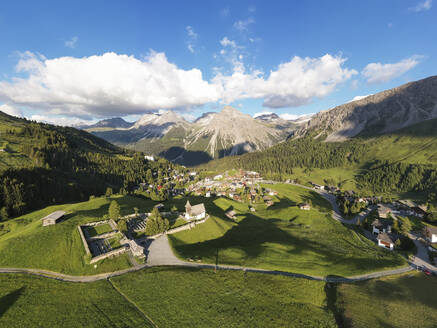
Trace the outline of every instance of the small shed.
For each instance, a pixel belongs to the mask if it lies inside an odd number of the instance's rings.
[[[301,203],[298,205],[299,209],[304,210],[310,210],[311,208],[310,204],[306,203]]]
[[[52,213],[43,218],[42,219],[42,225],[44,226],[53,225],[59,222],[57,221],[60,220],[65,214],[65,212],[63,211],[56,211]]]
[[[226,216],[229,218],[234,220],[236,217],[236,212],[233,210],[229,210],[231,211],[226,212]]]

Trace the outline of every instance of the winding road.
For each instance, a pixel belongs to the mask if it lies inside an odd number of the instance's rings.
[[[347,277],[330,276],[326,277],[315,276],[289,272],[281,271],[267,270],[255,268],[235,266],[221,265],[204,264],[185,262],[180,261],[183,263],[167,265],[165,266],[182,267],[187,267],[203,269],[212,269],[221,270],[240,271],[264,274],[276,275],[314,280],[336,283],[347,283],[360,281],[408,272],[414,270],[410,265],[402,268],[366,274]],[[144,264],[139,266],[123,270],[95,275],[83,276],[79,276],[69,275],[51,271],[38,269],[14,268],[0,268],[0,273],[21,273],[39,276],[67,282],[88,283],[106,279],[149,268],[164,266],[163,264],[155,265]]]
[[[182,261],[175,256],[169,244],[167,234],[153,240],[148,249],[147,263],[142,265],[136,265],[130,268],[113,272],[99,274],[95,275],[79,276],[65,274],[41,269],[19,268],[0,268],[0,273],[21,273],[34,275],[66,282],[74,282],[85,283],[108,279],[112,277],[123,275],[128,273],[150,268],[162,266],[172,266],[198,268],[204,269],[227,270],[240,271],[264,274],[277,275],[314,280],[336,283],[349,283],[399,274],[411,271],[420,266],[424,266],[433,271],[437,272],[437,268],[430,264],[425,246],[419,240],[417,236],[410,235],[416,245],[418,250],[417,254],[409,265],[401,268],[347,277],[329,276],[325,277],[301,274],[283,271],[278,271],[239,266],[206,264]],[[332,215],[334,219],[345,224],[356,224],[370,213],[370,209],[359,214],[350,220],[347,220],[342,217],[334,196],[326,192],[313,189],[302,185],[297,185],[301,187],[318,192],[324,198],[329,201],[333,209]]]

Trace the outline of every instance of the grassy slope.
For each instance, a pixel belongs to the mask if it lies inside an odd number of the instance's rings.
[[[239,272],[219,271],[215,274],[212,270],[185,269],[169,268],[150,269],[110,279],[111,281],[142,309],[160,327],[336,327],[334,317],[326,308],[325,283],[285,277]]]
[[[368,164],[378,160],[387,160],[393,162],[398,162],[422,164],[437,164],[437,130],[435,127],[437,123],[437,119],[432,119],[388,134],[371,137],[358,137],[353,140],[368,147],[368,151],[360,156],[359,163],[327,169],[313,168],[309,170],[302,168],[296,168],[293,175],[288,176],[284,175],[283,178],[298,178],[305,182],[313,181],[317,183],[323,184],[325,178],[332,178],[337,182],[344,181],[343,189],[356,189],[354,178],[358,174],[365,170]],[[213,161],[202,167],[215,171],[222,171],[232,168],[236,161],[231,158],[226,158]],[[241,160],[251,162],[252,154],[241,155]],[[293,145],[293,140],[290,140],[286,142]],[[410,197],[413,195],[403,195]],[[273,147],[282,147],[280,145]]]
[[[363,282],[355,284],[340,285],[338,299],[343,310],[347,327],[383,327],[416,328],[435,327],[437,320],[437,313],[436,309],[437,299],[437,279],[434,277],[428,277],[421,274],[410,274],[399,276]]]
[[[192,229],[168,236],[176,254],[182,258],[200,258],[203,262],[238,265],[311,274],[320,276],[331,275],[350,275],[380,270],[405,265],[405,261],[394,253],[381,249],[354,231],[347,228],[331,218],[329,203],[314,192],[290,185],[276,185],[272,187],[279,192],[279,198],[274,206],[267,208],[263,205],[258,205],[255,214],[249,211],[247,205],[222,198],[206,202],[206,208],[211,217],[207,222]],[[311,199],[314,207],[311,211],[300,211],[295,204]],[[237,211],[238,222],[227,219],[223,213],[232,206]]]
[[[66,328],[75,327],[152,327],[143,318],[137,309],[116,292],[107,281],[83,284],[60,282],[50,279],[24,275],[1,274],[0,279],[0,326],[9,328],[20,327],[62,327]]]
[[[18,132],[31,122],[13,117],[0,112],[0,145],[7,145],[5,152],[0,152],[0,171],[10,167],[15,168],[19,168],[33,166],[33,161],[26,155],[22,151],[22,147],[26,145],[37,145],[38,141],[24,136],[7,134],[6,131],[15,130],[13,131]],[[70,142],[78,147],[82,151],[99,152],[109,154],[117,154],[121,152],[121,150],[109,143],[90,134],[83,131],[71,128],[58,127],[47,125],[41,125],[48,129],[53,129],[65,135]]]
[[[92,274],[122,269],[130,266],[127,255],[123,255],[98,262],[97,267],[86,264],[86,255],[77,228],[78,224],[99,220],[107,213],[111,199],[101,197],[86,202],[49,207],[0,224],[0,267],[17,267],[46,269],[69,274]],[[138,207],[141,213],[153,207],[154,202],[133,197],[125,196],[116,198],[121,207],[121,214],[132,214],[134,207]],[[65,221],[52,226],[43,227],[39,219],[56,210],[63,210],[67,212]]]

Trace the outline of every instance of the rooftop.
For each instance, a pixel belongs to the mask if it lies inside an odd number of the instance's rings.
[[[52,213],[41,219],[44,220],[57,220],[63,216],[64,216],[66,212],[62,211],[56,211]]]
[[[388,243],[394,244],[394,241],[391,235],[388,234],[383,232],[384,233],[379,233],[377,237],[378,240]]]

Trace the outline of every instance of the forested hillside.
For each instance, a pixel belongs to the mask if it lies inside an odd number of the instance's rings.
[[[123,150],[86,132],[71,128],[54,126],[46,124],[37,123],[9,116],[0,112],[0,216],[4,219],[9,217],[21,215],[32,210],[55,203],[88,199],[89,195],[102,195],[108,186],[117,191],[121,189],[128,191],[141,182],[145,181],[148,169],[165,171],[174,165],[164,160],[153,162],[147,162],[142,154]]]
[[[239,156],[225,158],[208,163],[201,167],[211,170],[221,171],[233,168],[242,168],[260,172],[267,177],[282,180],[296,175],[297,168],[334,169],[346,169],[355,171],[354,179],[358,188],[370,192],[380,193],[418,191],[432,191],[437,189],[437,128],[437,119],[433,119],[387,134],[370,137],[358,137],[342,142],[326,142],[320,138],[314,138],[314,135],[300,138],[294,138],[261,152],[256,152]],[[329,175],[325,178],[329,180]]]

